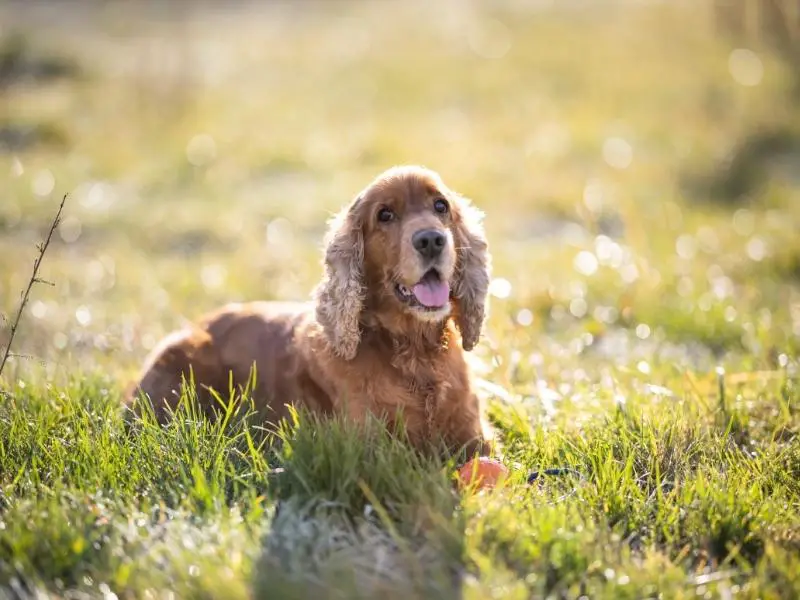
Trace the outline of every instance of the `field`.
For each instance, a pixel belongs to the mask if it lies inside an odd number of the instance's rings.
[[[4,348],[34,261],[64,193],[64,213],[24,311],[0,384],[0,598],[797,598],[800,594],[800,65],[764,36],[731,34],[706,2],[308,2],[218,3],[6,2],[0,5],[0,348]],[[312,423],[306,414],[283,426],[284,449],[274,455],[261,446],[259,425],[236,417],[213,425],[195,416],[191,403],[164,429],[147,419],[126,429],[119,399],[150,348],[171,329],[229,300],[305,298],[320,275],[320,245],[326,219],[380,171],[405,162],[427,165],[483,209],[494,261],[491,312],[483,340],[471,355],[512,478],[492,492],[452,493],[453,465],[421,460],[376,426],[364,443],[342,422]],[[529,470],[569,466],[586,476],[525,485]]]

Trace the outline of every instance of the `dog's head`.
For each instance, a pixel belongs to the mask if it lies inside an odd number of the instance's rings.
[[[478,343],[485,316],[486,295],[490,276],[490,255],[481,224],[482,214],[465,198],[449,189],[435,172],[419,167],[394,167],[380,175],[332,220],[325,240],[324,277],[316,290],[317,318],[323,327],[335,353],[348,360],[354,357],[357,351],[365,311],[371,311],[378,322],[393,322],[440,323],[452,316],[461,333],[463,349],[470,350]]]

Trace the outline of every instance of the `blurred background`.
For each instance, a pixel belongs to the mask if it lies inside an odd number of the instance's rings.
[[[7,317],[0,336],[2,346],[41,241],[64,193],[70,196],[40,276],[55,285],[36,285],[21,322],[15,352],[31,356],[13,360],[6,377],[41,367],[49,374],[102,369],[124,382],[163,333],[222,303],[235,300],[305,298],[320,275],[319,252],[326,219],[381,171],[394,164],[423,163],[484,209],[495,263],[490,324],[477,357],[496,383],[512,385],[537,377],[554,380],[592,378],[614,366],[647,376],[661,368],[712,369],[717,363],[759,369],[786,366],[800,344],[800,3],[793,0],[638,0],[368,1],[310,0],[246,2],[26,1],[0,3],[0,310]]]

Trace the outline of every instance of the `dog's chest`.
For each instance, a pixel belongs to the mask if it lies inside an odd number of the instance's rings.
[[[394,395],[402,407],[408,425],[419,430],[417,433],[429,438],[435,434],[435,425],[440,408],[447,404],[448,396],[452,390],[451,375],[439,360],[429,356],[428,360],[414,359],[407,361],[392,361]]]

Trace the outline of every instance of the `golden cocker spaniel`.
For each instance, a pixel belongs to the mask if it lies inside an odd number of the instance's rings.
[[[450,451],[488,454],[491,444],[463,353],[477,345],[485,319],[487,290],[490,278],[490,255],[481,222],[483,216],[467,199],[449,189],[435,172],[417,166],[393,167],[379,176],[332,220],[325,240],[324,273],[310,303],[254,302],[227,305],[192,326],[166,336],[148,356],[140,380],[132,386],[126,400],[132,404],[142,393],[149,397],[161,422],[178,403],[182,381],[193,376],[200,404],[210,415],[215,402],[207,391],[212,388],[226,398],[231,378],[235,386],[243,386],[256,367],[256,383],[251,396],[266,419],[274,422],[288,415],[288,404],[324,414],[342,414],[357,421],[371,413],[393,423],[400,411],[408,438],[416,446],[443,442]]]

